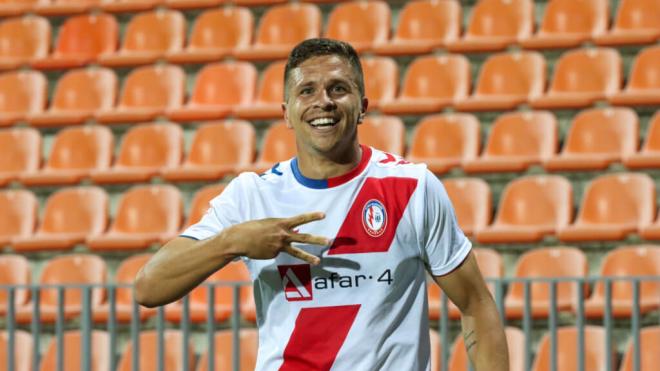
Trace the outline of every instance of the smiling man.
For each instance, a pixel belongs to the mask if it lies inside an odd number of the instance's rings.
[[[286,65],[284,115],[288,125],[296,134],[297,157],[274,165],[264,174],[244,173],[232,180],[223,193],[214,199],[202,220],[162,247],[140,272],[136,280],[137,299],[141,304],[152,307],[178,300],[215,271],[236,259],[245,262],[253,278],[259,335],[258,370],[430,370],[430,349],[426,276],[428,272],[461,311],[466,348],[476,370],[508,370],[508,354],[504,333],[494,302],[477,267],[470,243],[458,226],[451,203],[440,181],[421,164],[415,164],[359,143],[357,128],[364,118],[368,104],[360,62],[353,48],[346,43],[325,39],[308,39],[294,48]]]

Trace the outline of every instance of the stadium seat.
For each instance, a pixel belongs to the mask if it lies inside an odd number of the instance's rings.
[[[115,164],[110,169],[93,170],[90,175],[93,182],[100,184],[146,182],[150,179],[168,168],[176,168],[181,162],[183,151],[183,131],[180,126],[172,123],[150,123],[133,127],[124,134]]]
[[[56,322],[58,310],[58,289],[51,286],[56,285],[60,287],[68,285],[77,285],[77,288],[69,287],[64,287],[63,320],[69,320],[76,317],[83,311],[83,291],[78,285],[103,285],[106,281],[106,263],[101,257],[87,254],[72,254],[68,255],[59,255],[47,261],[43,267],[38,284],[42,286],[48,285],[53,288],[40,288],[40,301],[39,322],[52,324]],[[18,308],[16,320],[20,324],[26,324],[33,321],[33,314],[34,296],[31,302],[24,306]],[[97,286],[91,289],[90,294],[91,308],[100,304],[105,298],[105,288]]]
[[[286,61],[276,61],[269,64],[264,70],[259,81],[255,99],[248,104],[236,105],[232,111],[237,118],[253,120],[280,119],[283,117],[282,104],[284,101],[284,79],[283,79]]]
[[[217,61],[232,54],[234,49],[249,47],[253,35],[254,17],[249,9],[241,7],[226,7],[222,9],[214,9],[203,12],[195,20],[187,46],[183,50],[166,53],[166,59],[173,63],[208,63]],[[171,0],[167,3],[186,4],[194,4],[201,1],[219,1],[217,0]]]
[[[0,192],[0,247],[7,245],[15,238],[28,236],[32,234],[35,228],[37,221],[37,215],[38,203],[34,194],[26,190],[4,190]]]
[[[492,207],[492,195],[488,183],[481,179],[475,178],[451,178],[443,181],[444,186],[453,206],[460,227],[466,235],[471,236],[476,232],[486,227],[490,222]]]
[[[649,121],[648,125],[648,129],[643,146],[639,152],[630,154],[623,159],[625,166],[630,169],[655,168],[660,168],[660,111],[657,111]]]
[[[22,330],[16,330],[14,334],[14,371],[32,371],[32,358],[33,345],[32,336],[29,332]],[[9,336],[8,331],[2,330],[0,333],[0,365],[7,365],[8,359],[7,353]]]
[[[440,371],[442,370],[440,366],[441,362],[441,358],[442,348],[440,337],[437,331],[431,328],[429,331],[430,340],[431,366],[431,371]]]
[[[258,342],[258,330],[248,328],[240,330],[240,364],[239,371],[246,371],[254,370],[256,365]],[[213,351],[215,368],[217,370],[230,370],[233,366],[232,342],[233,333],[229,330],[221,330],[216,332],[214,340],[215,348]],[[199,364],[198,371],[209,371],[208,366],[208,360],[209,352],[205,349],[200,359]]]
[[[476,159],[468,160],[463,163],[463,168],[466,173],[507,172],[522,172],[532,165],[540,164],[547,159],[555,155],[558,147],[558,125],[555,117],[552,113],[544,111],[516,112],[501,114],[493,123],[483,154]]]
[[[185,10],[196,10],[208,8],[214,8],[219,6],[228,1],[224,0],[164,0],[165,5],[170,9]]]
[[[612,364],[616,364],[616,356],[615,349],[606,350],[606,339],[607,335],[604,327],[588,325],[584,327],[584,350],[585,370],[605,370],[606,357],[611,357]],[[573,370],[579,370],[578,365],[578,327],[559,327],[557,330],[556,345],[557,354],[556,363],[556,369],[564,371]],[[541,340],[538,352],[534,361],[532,371],[547,371],[551,370],[551,353],[550,334],[546,333]]]
[[[386,1],[378,0],[369,0],[367,1],[352,1],[338,4],[333,8],[328,17],[326,25],[325,37],[344,41],[350,43],[357,52],[360,53],[371,51],[375,45],[387,42],[390,35],[391,13],[390,7]]]
[[[203,187],[196,192],[190,204],[190,210],[187,218],[184,224],[184,229],[200,221],[210,206],[211,200],[221,194],[225,187],[225,184],[212,184]]]
[[[418,114],[435,113],[461,100],[465,99],[468,95],[471,83],[470,64],[466,57],[462,55],[445,55],[443,56],[426,56],[418,57],[409,65],[405,75],[401,92],[395,100],[381,104],[381,109],[384,113],[400,115],[405,114]]]
[[[38,3],[33,6],[32,10],[37,14],[49,17],[66,16],[74,15],[84,13],[90,13],[97,9],[101,3],[109,0],[51,0],[47,1],[43,1]]]
[[[108,128],[100,126],[83,126],[85,127],[67,128],[58,131],[54,137],[46,163],[39,172],[27,172],[20,175],[19,180],[24,186],[37,186],[70,185],[77,184],[88,178],[92,171],[108,169],[111,165],[114,146],[114,140],[112,132]]]
[[[5,19],[0,22],[0,70],[16,69],[22,66],[28,65],[35,60],[46,57],[49,53],[51,34],[51,26],[47,19],[39,16],[25,15],[27,16]]]
[[[115,52],[119,35],[118,23],[113,16],[106,14],[86,14],[67,18],[59,29],[57,41],[53,52],[42,59],[38,59],[31,63],[32,67],[43,70],[76,68],[84,66],[96,60],[101,55]],[[68,6],[70,2],[66,1],[58,4],[64,7]],[[85,3],[70,3],[74,6]]]
[[[631,106],[658,106],[660,103],[660,46],[643,48],[634,61],[627,84],[622,91],[609,97],[609,102],[614,105]]]
[[[169,52],[182,50],[185,42],[186,22],[183,14],[177,11],[164,9],[137,14],[127,23],[121,46],[116,53],[101,55],[98,59],[101,65],[113,67],[122,67],[149,64],[165,56]]]
[[[539,109],[576,109],[591,105],[597,101],[602,100],[619,91],[622,81],[622,74],[623,70],[621,58],[616,50],[607,48],[596,48],[592,49],[576,49],[568,51],[561,55],[555,64],[554,71],[548,92],[543,96],[531,100],[531,107]]]
[[[183,217],[183,203],[180,191],[172,185],[144,185],[133,187],[124,193],[120,199],[116,215],[107,233],[100,236],[89,238],[86,243],[90,249],[100,251],[113,251],[122,250],[127,251],[147,249],[151,244],[167,242],[178,234]]]
[[[366,116],[363,122],[358,125],[358,139],[360,143],[397,156],[403,156],[405,152],[405,128],[401,118],[394,116]]]
[[[111,13],[134,13],[146,11],[150,10],[154,8],[159,5],[163,4],[163,0],[111,0],[113,1],[101,2],[101,10]]]
[[[58,344],[55,336],[50,342],[41,362],[40,371],[52,371],[57,369],[57,347],[63,346],[63,369],[67,371],[104,371],[109,369],[111,355],[109,351],[110,349],[110,336],[106,331],[98,330],[91,330],[90,336],[91,342],[89,345],[90,368],[86,370],[81,366],[81,352],[83,348],[83,335],[81,331],[77,330],[69,330],[64,333],[64,344]]]
[[[286,0],[236,0],[233,2],[237,4],[237,5],[248,6],[267,6],[285,3],[288,1]]]
[[[40,224],[33,235],[14,239],[11,244],[13,249],[18,252],[49,251],[60,251],[73,249],[77,244],[81,244],[89,237],[99,235],[105,231],[108,221],[109,198],[102,188],[84,186],[80,187],[60,188],[47,199]]]
[[[655,245],[630,245],[617,248],[607,253],[603,259],[600,270],[597,275],[601,277],[608,277],[612,279],[611,290],[611,313],[614,318],[628,318],[632,315],[633,301],[633,288],[632,281],[627,279],[637,276],[660,276],[660,247]],[[640,280],[639,302],[637,303],[641,315],[660,309],[660,282],[649,280]],[[586,318],[600,318],[604,316],[606,300],[605,295],[605,284],[604,280],[597,280],[592,295],[584,304]],[[574,306],[574,311],[578,310]]]
[[[660,21],[660,6],[656,0],[623,0],[618,2],[619,6],[616,15],[613,28],[606,34],[595,37],[595,42],[600,45],[617,46],[640,44],[651,44],[660,38]]]
[[[546,63],[544,57],[538,52],[506,52],[492,55],[482,64],[477,84],[474,93],[467,99],[456,104],[456,109],[463,111],[491,111],[512,110],[524,103],[543,94],[546,78]]]
[[[430,54],[434,49],[445,46],[449,41],[454,41],[460,36],[462,17],[462,12],[460,3],[456,1],[444,0],[420,0],[422,1],[407,2],[400,11],[395,33],[391,40],[375,44],[373,50],[376,54],[392,56],[404,56]]]
[[[637,232],[642,227],[651,223],[656,210],[656,194],[654,182],[651,177],[646,174],[636,173],[617,173],[598,176],[586,186],[576,220],[573,224],[559,230],[557,235],[561,241],[608,241],[623,240],[628,234]]]
[[[230,114],[235,107],[246,106],[252,102],[256,88],[257,71],[254,65],[248,62],[228,61],[205,65],[198,73],[195,84],[189,100],[184,106],[166,110],[165,115],[171,120],[179,122],[186,122],[221,119]]]
[[[202,125],[198,128],[194,136],[190,152],[180,167],[165,169],[161,174],[165,180],[176,182],[185,181],[209,181],[220,180],[225,176],[236,172],[237,167],[246,166],[253,162],[256,151],[256,137],[254,127],[247,121],[224,121],[222,122],[209,122]]]
[[[459,166],[468,161],[477,157],[480,149],[480,123],[475,115],[464,113],[454,113],[450,114],[437,114],[424,117],[416,126],[413,133],[410,150],[406,159],[412,162],[419,162],[427,164],[429,170],[436,174],[442,174],[447,172],[451,169]]]
[[[644,371],[650,371],[657,367],[660,361],[660,352],[656,351],[660,348],[660,326],[651,326],[640,329],[640,366],[639,370]],[[634,355],[632,335],[631,333],[631,340],[626,348],[622,363],[619,371],[633,371],[633,359]]]
[[[105,124],[134,123],[154,120],[166,110],[179,107],[183,104],[185,93],[185,73],[180,67],[172,65],[154,65],[141,67],[133,70],[127,75],[124,81],[118,104],[114,109],[99,111],[95,116],[96,120]]]
[[[48,83],[44,75],[36,71],[13,71],[0,74],[0,127],[9,126],[23,120],[29,115],[41,112],[46,105]],[[0,46],[3,40],[0,37]]]
[[[285,161],[296,156],[296,146],[295,135],[293,129],[287,127],[286,121],[280,120],[270,125],[265,133],[263,139],[260,152],[255,163],[251,165],[238,169],[237,172],[248,171],[259,173],[264,172],[280,162]]]
[[[25,256],[3,253],[0,257],[0,285],[27,285],[31,284],[32,271],[28,260]],[[14,309],[26,305],[30,297],[30,293],[26,288],[14,290]],[[9,292],[4,288],[0,290],[0,315],[6,319],[9,307]],[[7,348],[0,346],[0,354]],[[0,335],[0,343],[2,340],[2,335]],[[0,365],[4,365],[5,363],[0,362]]]
[[[0,0],[0,17],[9,17],[16,16],[27,13],[32,12],[36,5],[42,3],[44,3],[48,0]]]
[[[448,43],[447,49],[452,52],[466,53],[475,52],[492,52],[502,50],[509,46],[517,43],[531,34],[534,26],[534,0],[479,0],[473,8],[465,35],[458,40]]]
[[[369,57],[361,57],[361,63],[364,77],[365,89],[365,96],[369,99],[368,111],[373,111],[379,109],[382,103],[393,100],[397,94],[399,82],[399,69],[395,60],[388,57],[382,57],[373,56]]]
[[[106,68],[70,69],[59,79],[54,91],[49,109],[39,113],[28,115],[26,120],[31,126],[42,127],[69,125],[79,125],[92,118],[96,112],[103,110],[109,110],[113,108],[115,102],[117,89],[117,77],[112,70]]]
[[[524,363],[525,335],[520,329],[513,327],[505,327],[505,334],[508,345],[509,359],[509,371],[524,371]],[[469,362],[464,341],[463,336],[459,335],[456,338],[450,354],[448,371],[464,371],[469,369]]]
[[[548,158],[544,165],[546,171],[571,171],[604,170],[612,163],[621,162],[623,158],[634,154],[637,150],[639,138],[639,121],[636,112],[629,108],[609,108],[595,108],[582,111],[574,118],[564,142],[564,146],[560,154],[552,158]]]
[[[161,356],[163,360],[163,369],[172,371],[183,370],[195,370],[195,356],[194,349],[189,339],[187,346],[188,350],[188,362],[184,368],[183,359],[184,340],[182,331],[172,329],[165,329],[163,335],[163,353]],[[154,330],[140,332],[139,339],[139,351],[138,370],[145,371],[157,371],[158,349],[158,333]],[[132,371],[132,360],[134,348],[132,341],[128,341],[119,361],[117,371]]]
[[[269,6],[261,18],[257,30],[254,43],[248,46],[235,48],[234,54],[238,59],[255,61],[262,60],[278,60],[286,58],[293,47],[303,40],[320,36],[322,24],[322,17],[321,10],[314,4],[292,3]]]
[[[579,1],[569,0],[551,0],[547,4],[538,32],[532,36],[521,41],[523,48],[532,49],[575,48],[581,44],[605,33],[609,23],[609,0],[583,0]]]
[[[33,173],[37,171],[41,163],[42,139],[39,131],[32,128],[12,128],[8,129],[0,130],[0,186],[4,186],[17,179],[22,175],[26,173]]]

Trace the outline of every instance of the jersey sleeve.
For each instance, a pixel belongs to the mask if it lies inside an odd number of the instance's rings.
[[[428,265],[432,274],[436,276],[448,274],[462,263],[467,256],[472,246],[471,242],[464,234],[458,225],[453,207],[444,187],[436,176],[428,172],[425,178],[425,200],[423,229],[423,251]]]

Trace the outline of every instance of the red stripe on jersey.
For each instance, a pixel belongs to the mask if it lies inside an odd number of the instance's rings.
[[[279,371],[287,371],[314,370],[316,371],[330,370],[339,351],[342,346],[360,308],[360,304],[352,305],[326,307],[304,308],[299,312],[294,329],[283,354],[284,361]]]
[[[332,246],[328,251],[328,255],[363,253],[380,252],[388,251],[394,237],[398,225],[417,184],[417,178],[388,177],[386,178],[368,178],[363,185],[337,234]],[[365,207],[372,199],[381,203],[385,210],[384,231],[370,235],[367,230],[367,226],[372,224],[373,220],[365,220],[373,217],[372,209],[365,212]]]

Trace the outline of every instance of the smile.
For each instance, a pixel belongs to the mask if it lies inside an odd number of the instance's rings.
[[[334,126],[339,120],[338,120],[334,118],[327,117],[323,118],[317,118],[307,122],[312,126],[317,128],[324,127]]]

